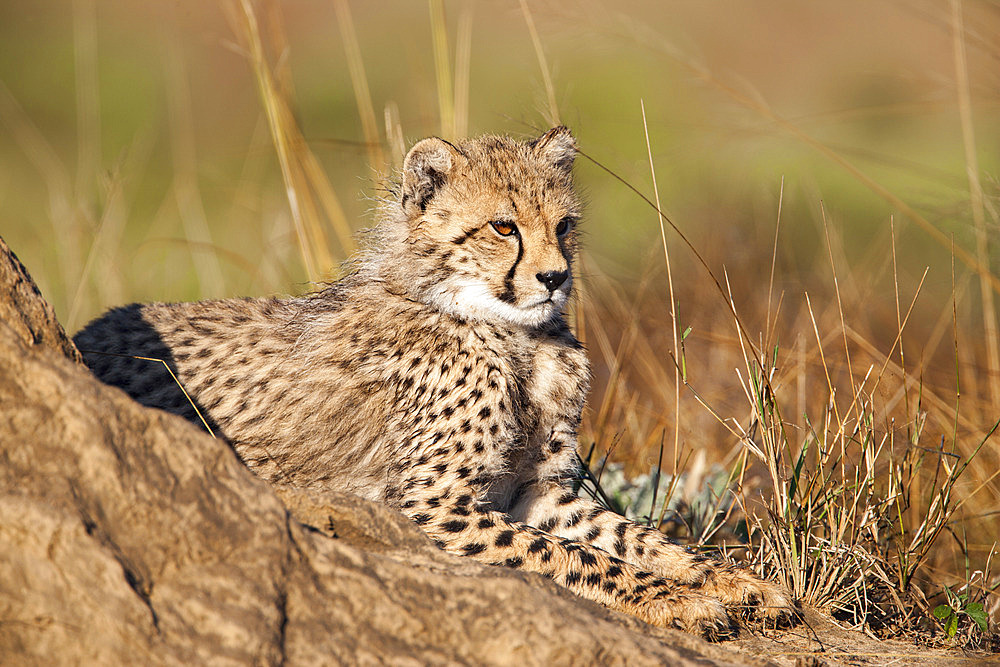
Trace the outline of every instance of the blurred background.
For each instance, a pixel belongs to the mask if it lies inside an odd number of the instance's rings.
[[[583,153],[575,171],[587,204],[580,298],[573,318],[595,361],[595,384],[582,445],[623,464],[629,474],[693,463],[731,466],[755,438],[744,383],[754,355],[773,359],[772,388],[797,441],[830,405],[872,403],[876,430],[931,451],[942,448],[968,457],[1000,416],[1000,348],[996,331],[998,174],[1000,149],[1000,4],[989,0],[841,0],[837,2],[609,1],[220,1],[5,0],[0,7],[0,233],[24,262],[71,334],[106,308],[127,302],[309,292],[318,281],[335,279],[354,247],[351,232],[373,225],[375,204],[408,144],[429,134],[454,139],[490,131],[531,138],[558,121],[572,127]],[[999,449],[989,441],[962,482],[961,526],[978,535],[997,535]],[[659,204],[690,244],[665,222],[672,291],[657,213],[638,193]],[[985,558],[993,541],[977,536],[968,549]],[[740,339],[734,309],[754,350]]]

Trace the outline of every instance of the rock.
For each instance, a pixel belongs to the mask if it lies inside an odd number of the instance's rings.
[[[140,406],[119,390],[99,384],[76,359],[80,358],[22,266],[0,240],[0,566],[0,662],[7,664],[519,664],[659,664],[690,665],[765,664],[683,633],[654,628],[581,599],[538,576],[485,566],[441,552],[402,514],[349,495],[270,487],[251,473],[227,446],[179,417]]]
[[[56,349],[75,361],[83,363],[79,353],[57,320],[54,310],[42,297],[36,285],[19,259],[12,253],[2,237],[0,237],[0,322],[8,325],[20,339],[32,345],[40,345]]]

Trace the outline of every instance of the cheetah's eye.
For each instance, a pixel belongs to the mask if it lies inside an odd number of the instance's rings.
[[[571,216],[566,216],[560,220],[556,227],[556,232],[557,236],[562,236],[569,232],[575,222],[575,218]]]
[[[497,233],[502,236],[510,236],[517,233],[517,227],[513,222],[501,220],[490,221],[490,224]]]

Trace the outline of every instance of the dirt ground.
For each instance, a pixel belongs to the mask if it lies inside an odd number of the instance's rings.
[[[827,615],[807,608],[803,613],[803,623],[789,630],[744,631],[738,639],[726,643],[727,648],[769,659],[780,665],[803,667],[870,665],[972,665],[989,664],[1000,665],[1000,656],[946,648],[931,648],[908,641],[875,639],[861,632],[843,628]]]

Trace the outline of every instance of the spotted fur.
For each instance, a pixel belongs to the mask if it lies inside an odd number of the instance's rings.
[[[490,135],[456,145],[434,138],[418,142],[407,155],[399,188],[351,275],[317,294],[302,298],[233,299],[192,303],[133,305],[113,310],[84,328],[75,339],[89,366],[104,381],[122,388],[142,403],[199,420],[195,411],[161,364],[121,355],[165,359],[215,431],[229,441],[246,463],[264,479],[308,488],[345,490],[400,509],[445,550],[487,563],[541,573],[582,596],[657,624],[718,637],[733,630],[733,606],[752,606],[769,619],[789,618],[793,604],[785,591],[746,572],[690,553],[658,532],[630,522],[572,493],[566,485],[576,472],[577,433],[590,380],[586,352],[567,327],[562,312],[570,294],[580,206],[573,189],[571,167],[577,148],[566,128],[555,128],[530,143]]]

